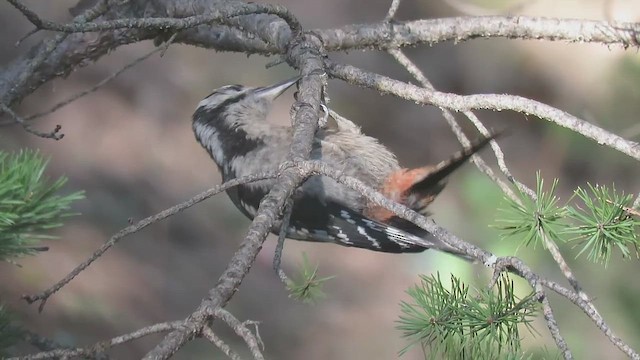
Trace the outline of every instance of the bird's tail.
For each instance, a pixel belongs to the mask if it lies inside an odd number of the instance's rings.
[[[443,189],[446,183],[446,178],[463,164],[474,154],[483,148],[500,134],[496,133],[488,137],[477,140],[468,147],[456,153],[448,159],[433,166],[427,166],[414,169],[402,169],[390,175],[386,181],[381,192],[390,199],[400,203],[424,215],[428,215],[427,207]],[[429,244],[426,248],[433,248],[453,254],[463,258],[469,258],[458,250],[449,246],[414,224],[398,217],[390,211],[382,207],[374,205],[368,208],[365,215],[371,218],[386,224],[392,228],[400,229],[410,236],[418,236]],[[416,251],[417,245],[411,244],[410,250]],[[415,238],[405,241],[409,244]]]
[[[428,169],[421,178],[417,179],[414,184],[409,187],[408,192],[428,195],[433,193],[433,189],[437,189],[436,194],[442,190],[441,184],[448,176],[462,165],[474,154],[486,146],[492,140],[496,138],[500,134],[496,133],[488,137],[484,137],[477,140],[468,147],[461,150],[453,155],[447,160],[441,162],[434,166],[423,167],[422,169]]]
[[[456,153],[448,159],[435,165],[431,165],[413,169],[402,169],[395,172],[389,176],[383,186],[382,193],[389,198],[405,205],[413,210],[426,215],[427,213],[426,209],[445,186],[447,177],[462,165],[474,154],[486,146],[492,140],[496,138],[499,134],[496,133],[488,137],[477,140],[470,146]]]

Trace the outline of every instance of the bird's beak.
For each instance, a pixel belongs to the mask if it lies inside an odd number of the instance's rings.
[[[276,84],[256,89],[256,93],[262,97],[269,97],[272,99],[274,99],[280,95],[290,87],[296,83],[300,80],[301,76],[297,76],[295,77]]]

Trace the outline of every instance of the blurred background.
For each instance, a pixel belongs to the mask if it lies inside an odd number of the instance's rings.
[[[190,117],[197,103],[213,89],[229,83],[265,85],[295,74],[287,65],[264,69],[271,59],[172,45],[163,57],[156,56],[130,70],[96,92],[38,121],[37,127],[47,131],[61,123],[66,138],[57,142],[30,136],[17,126],[0,128],[0,149],[37,148],[52,158],[47,174],[53,178],[65,175],[70,179],[65,191],[86,190],[86,199],[75,204],[80,214],[56,232],[60,239],[49,243],[51,251],[19,261],[22,267],[0,263],[0,297],[28,328],[61,342],[83,346],[158,322],[185,318],[215,283],[250,225],[223,194],[125,239],[51,299],[42,314],[18,299],[20,295],[39,292],[64,276],[131,219],[135,221],[176,204],[220,182],[215,166],[193,138]],[[406,289],[418,281],[418,275],[439,272],[445,280],[452,273],[477,286],[485,286],[490,273],[485,268],[430,251],[416,255],[390,255],[330,245],[286,241],[283,267],[290,274],[296,273],[305,251],[312,263],[320,264],[320,276],[336,276],[325,285],[327,297],[314,306],[291,300],[271,268],[275,239],[270,237],[242,287],[227,308],[239,318],[261,321],[260,333],[266,345],[265,356],[274,359],[391,359],[407,344],[395,327],[401,300],[407,300]],[[636,49],[592,45],[494,39],[422,46],[405,50],[439,90],[461,94],[504,93],[524,96],[552,105],[631,140],[640,141],[640,61]],[[640,171],[637,161],[542,120],[514,113],[481,111],[477,113],[490,129],[510,129],[510,135],[499,140],[514,176],[533,187],[537,169],[548,182],[558,176],[560,198],[567,201],[575,187],[591,183],[614,184],[618,190],[637,194]],[[378,138],[395,152],[404,166],[439,162],[461,148],[437,108],[424,107],[332,80],[328,83],[332,108],[358,123],[367,134]],[[518,243],[499,240],[499,233],[487,226],[495,222],[497,208],[505,205],[499,189],[471,164],[452,176],[448,186],[431,208],[436,221],[464,239],[502,255],[513,255]],[[622,262],[616,255],[607,269],[576,256],[576,250],[565,244],[562,250],[605,319],[620,336],[636,349],[640,347],[640,283],[634,280],[640,266],[636,260]],[[24,116],[44,109],[94,84],[153,48],[150,42],[124,47],[66,78],[46,84],[17,108]],[[308,0],[281,0],[308,29],[379,21],[387,13],[387,1]],[[640,4],[635,0],[596,0],[566,1],[538,0],[519,10],[520,15],[640,21]],[[561,329],[578,359],[624,358],[583,314],[564,299],[551,295]],[[32,27],[4,1],[0,5],[0,66],[11,61],[38,40],[37,36],[16,48],[13,43]],[[414,81],[387,53],[355,51],[347,54],[331,54],[332,58],[404,81]],[[401,4],[397,20],[460,16],[460,10],[443,1],[406,1]],[[540,274],[560,280],[556,265],[542,249],[523,248],[517,253]],[[72,0],[27,3],[51,20],[68,21]],[[115,357],[127,359],[139,358],[162,337],[158,334],[115,348]],[[222,358],[222,354],[206,341],[193,341],[175,359]],[[457,1],[472,5],[477,14],[498,14],[516,1]],[[525,334],[526,344],[532,350],[555,347],[542,322],[537,323],[540,335]],[[280,98],[270,120],[287,124],[292,92]],[[245,345],[220,323],[213,329],[242,354]],[[457,116],[471,138],[477,135],[467,120]],[[404,359],[421,359],[424,354],[416,348],[405,355]],[[527,294],[528,287],[519,283],[520,294]],[[489,150],[482,157],[495,164]]]

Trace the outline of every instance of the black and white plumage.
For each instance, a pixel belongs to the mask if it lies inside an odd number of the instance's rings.
[[[292,128],[268,123],[266,118],[274,99],[298,81],[298,77],[266,87],[247,87],[239,85],[227,85],[216,90],[200,102],[193,116],[193,129],[197,140],[207,151],[218,166],[224,181],[252,174],[275,171],[287,156],[292,139]],[[294,201],[287,237],[298,240],[333,243],[389,253],[420,252],[427,248],[416,244],[416,239],[426,240],[433,248],[457,254],[457,250],[442,243],[417,226],[371,206],[362,195],[324,176],[312,176],[294,193]],[[362,134],[359,127],[344,118],[334,118],[327,126],[320,129],[315,135],[310,158],[324,161],[331,164],[346,175],[355,177],[374,188],[383,189],[393,175],[402,173],[395,156],[375,139]],[[274,180],[264,180],[235,187],[227,191],[232,202],[249,218],[254,218],[260,201],[274,184]],[[441,181],[437,181],[433,191],[420,190],[428,196],[435,196],[443,186]],[[393,193],[387,193],[392,199],[402,202],[402,198],[395,199]],[[465,159],[478,149],[468,154],[463,154]],[[274,233],[278,233],[279,229],[273,229]]]

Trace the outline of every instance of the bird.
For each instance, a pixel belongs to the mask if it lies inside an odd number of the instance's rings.
[[[196,139],[216,164],[224,182],[237,178],[259,173],[274,172],[286,158],[292,141],[293,130],[290,126],[273,124],[266,121],[274,100],[299,81],[300,77],[296,77],[264,87],[252,87],[240,85],[227,85],[219,88],[199,102],[192,118],[192,126]],[[367,200],[362,194],[345,186],[326,176],[317,175],[311,177],[294,192],[292,209],[286,235],[290,239],[323,243],[330,243],[388,253],[418,253],[430,248],[464,257],[460,250],[445,243],[418,226]],[[380,192],[389,199],[404,205],[424,215],[430,215],[427,208],[445,186],[447,177],[470,157],[489,143],[494,136],[484,137],[438,164],[409,169],[401,167],[395,155],[375,138],[363,134],[359,126],[344,117],[332,116],[315,133],[309,160],[320,160],[347,175],[354,177]],[[275,180],[267,179],[237,186],[226,191],[233,204],[250,220],[255,216],[260,202],[275,184]],[[277,235],[281,230],[275,226],[271,231]]]

